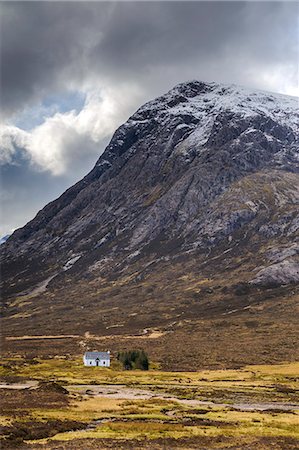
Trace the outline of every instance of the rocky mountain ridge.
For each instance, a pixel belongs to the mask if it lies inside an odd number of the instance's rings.
[[[282,236],[286,229],[291,245],[296,238],[299,225],[297,210],[299,197],[298,188],[299,155],[298,144],[299,115],[297,99],[276,94],[253,92],[239,87],[212,83],[190,82],[179,85],[161,97],[144,105],[123,125],[116,131],[110,143],[90,173],[81,181],[64,193],[60,198],[46,206],[31,222],[14,233],[5,246],[5,258],[8,262],[22,259],[35,262],[36,256],[43,271],[51,264],[55,271],[81,263],[87,253],[87,265],[90,260],[90,253],[94,252],[94,260],[89,267],[89,272],[99,267],[105,269],[107,259],[128,262],[137,257],[156,240],[163,240],[161,251],[172,241],[177,254],[210,248],[225,241],[232,242],[235,231],[263,218],[263,222],[256,231],[266,239]],[[271,218],[279,210],[284,210],[273,224]],[[292,264],[290,280],[298,280]],[[265,279],[258,276],[256,280]]]

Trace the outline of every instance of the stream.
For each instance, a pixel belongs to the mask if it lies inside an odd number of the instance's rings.
[[[194,399],[183,399],[171,396],[166,394],[156,393],[154,391],[144,388],[129,387],[125,385],[69,385],[63,386],[71,393],[75,393],[92,397],[103,397],[126,400],[157,399],[172,401],[174,401],[183,405],[194,406],[227,407],[242,411],[270,411],[272,410],[284,412],[290,411],[299,410],[299,404],[278,402],[258,402],[250,403],[244,402],[226,403]],[[36,389],[38,386],[38,381],[27,381],[22,383],[4,383],[0,384],[0,389]]]

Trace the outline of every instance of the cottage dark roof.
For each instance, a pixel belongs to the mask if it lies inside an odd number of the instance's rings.
[[[85,352],[85,355],[84,355],[86,359],[97,359],[95,358],[104,359],[110,359],[110,352]]]

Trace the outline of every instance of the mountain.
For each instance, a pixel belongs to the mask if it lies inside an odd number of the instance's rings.
[[[238,333],[230,329],[235,320],[254,342],[257,360],[266,359],[262,333],[257,339],[255,329],[266,323],[272,340],[269,344],[278,359],[292,352],[294,304],[298,295],[299,268],[298,215],[299,191],[299,123],[298,99],[277,94],[249,90],[236,86],[194,81],[178,85],[164,95],[144,105],[115,132],[108,146],[89,174],[42,210],[24,227],[15,231],[1,248],[3,282],[2,289],[5,300],[3,329],[9,334],[19,334],[20,318],[23,332],[35,334],[39,331],[104,335],[146,334],[150,330],[158,330],[163,339],[192,336],[195,345],[207,337],[198,337],[203,330],[225,336],[224,342],[230,342]],[[235,359],[231,348],[226,359]],[[206,348],[212,345],[209,338]]]

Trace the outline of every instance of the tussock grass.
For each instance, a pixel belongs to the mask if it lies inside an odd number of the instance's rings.
[[[200,438],[204,436],[217,439],[230,439],[237,445],[240,439],[268,438],[287,439],[299,439],[299,411],[288,412],[266,411],[265,412],[233,410],[233,403],[248,401],[254,403],[260,400],[286,402],[294,401],[298,395],[298,383],[299,363],[288,363],[270,366],[247,366],[239,370],[216,370],[196,372],[130,371],[122,371],[115,368],[85,368],[80,359],[70,360],[57,358],[49,360],[26,360],[22,358],[5,359],[0,367],[0,374],[5,377],[21,377],[25,379],[44,381],[54,380],[68,387],[70,394],[66,396],[68,400],[59,407],[53,403],[46,406],[42,404],[26,407],[26,411],[17,405],[12,415],[6,414],[0,420],[0,424],[5,427],[18,423],[22,424],[27,423],[33,427],[37,424],[66,423],[77,423],[86,428],[73,431],[56,432],[47,429],[48,437],[44,439],[37,439],[31,443],[45,443],[51,441],[70,441],[80,439],[113,439],[140,440]],[[122,385],[150,390],[157,395],[166,393],[172,398],[131,399],[113,398],[80,394],[80,384],[100,384],[112,386]],[[208,399],[218,402],[220,398],[227,406],[183,404],[176,400],[185,398]],[[93,423],[93,428],[88,427]]]
[[[78,358],[69,360],[61,358],[46,360],[37,360],[39,365],[33,364],[28,360],[22,358],[14,359],[5,358],[0,366],[0,375],[17,375],[31,379],[43,380],[50,379],[58,379],[68,383],[79,384],[117,384],[136,385],[181,384],[204,385],[208,382],[227,383],[231,382],[233,384],[239,383],[245,385],[248,383],[258,385],[261,380],[266,383],[268,381],[278,381],[282,380],[289,381],[289,377],[299,377],[299,362],[273,365],[249,366],[236,370],[205,370],[198,372],[165,372],[157,370],[143,371],[137,370],[127,371],[119,370],[113,368],[84,367],[81,358]]]

